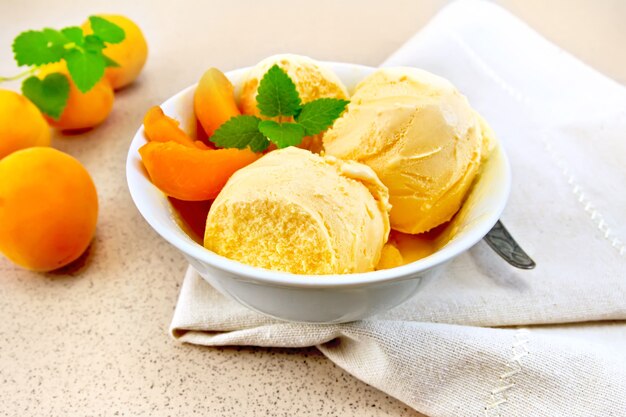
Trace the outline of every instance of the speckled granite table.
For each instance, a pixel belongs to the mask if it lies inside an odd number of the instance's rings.
[[[401,403],[351,377],[314,350],[237,348],[212,349],[176,344],[166,333],[186,265],[182,257],[164,242],[142,220],[132,204],[124,178],[124,161],[130,140],[146,109],[197,80],[206,67],[215,66],[225,70],[252,64],[270,54],[286,51],[310,55],[316,58],[376,65],[426,22],[446,1],[391,0],[383,2],[333,1],[302,2],[297,6],[278,1],[186,2],[149,1],[117,3],[101,0],[86,2],[76,0],[52,3],[39,0],[3,0],[0,4],[0,74],[14,74],[10,50],[11,39],[22,29],[78,24],[88,15],[99,12],[117,12],[130,16],[144,29],[151,49],[148,63],[137,84],[117,94],[113,113],[102,127],[78,136],[55,136],[53,145],[79,158],[88,167],[98,187],[101,211],[96,237],[87,254],[71,267],[52,274],[40,275],[21,270],[0,258],[0,415],[15,416],[177,415],[394,416],[419,415]],[[626,83],[626,57],[622,54],[626,31],[622,25],[626,4],[620,0],[585,1],[501,1],[547,37],[620,82]]]

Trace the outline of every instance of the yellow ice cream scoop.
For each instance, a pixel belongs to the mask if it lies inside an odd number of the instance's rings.
[[[391,227],[402,232],[414,234],[427,231],[449,220],[459,210],[478,171],[482,156],[493,143],[482,133],[489,128],[470,106],[466,98],[447,80],[417,68],[385,68],[376,71],[358,84],[346,111],[324,135],[323,142],[326,154],[363,163],[371,167],[389,190],[392,207],[390,215]]]
[[[369,167],[352,161],[345,162],[333,157],[322,157],[300,148],[291,147],[274,151],[235,173],[214,201],[208,214],[203,246],[221,255],[253,266],[298,274],[339,274],[372,271],[377,264],[390,230],[388,216],[389,206],[387,189]]]
[[[242,113],[259,116],[256,99],[259,85],[264,75],[273,65],[277,65],[287,73],[294,83],[303,104],[321,98],[327,98],[348,99],[348,91],[336,74],[324,65],[306,56],[291,54],[282,54],[269,57],[261,61],[248,72],[244,78],[239,99],[239,105]],[[321,149],[321,134],[307,138],[298,146],[318,153]]]

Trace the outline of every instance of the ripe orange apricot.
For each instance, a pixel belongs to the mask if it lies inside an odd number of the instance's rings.
[[[247,149],[230,149],[204,150],[193,147],[189,147],[173,141],[167,142],[150,142],[138,149],[144,165],[153,183],[168,196],[187,201],[199,201],[212,199],[216,197],[232,174],[241,168],[253,162],[262,156]]]
[[[25,97],[15,92],[8,90],[0,89],[0,159],[13,152],[22,149],[35,146],[48,146],[50,143],[50,129],[46,121],[37,107]]]
[[[47,147],[34,147],[14,152],[0,161],[0,251],[13,262],[29,269],[39,271],[53,270],[68,264],[78,258],[85,250],[91,241],[95,231],[98,209],[97,193],[93,182],[88,172],[76,159],[58,150]]]
[[[173,141],[183,145],[192,147],[197,146],[206,150],[207,147],[199,141],[195,141],[186,134],[179,126],[179,122],[165,115],[159,106],[155,106],[150,108],[144,117],[144,133],[148,140],[156,142],[162,142]]]
[[[56,63],[47,65],[43,67],[39,74],[39,78],[44,78],[47,74],[58,72],[66,75],[70,84],[70,92],[67,104],[60,118],[57,121],[47,116],[46,118],[51,125],[61,130],[75,130],[91,128],[96,126],[103,122],[108,116],[112,109],[114,98],[114,93],[107,78],[103,77],[93,88],[86,93],[82,93],[76,86],[69,76],[65,62],[63,61]]]
[[[222,72],[215,68],[210,68],[202,76],[196,88],[194,95],[194,111],[204,130],[209,136],[213,135],[215,130],[230,118],[241,114],[237,106],[234,95],[234,88],[232,84]]]
[[[119,67],[110,67],[106,69],[106,76],[115,90],[122,88],[132,83],[137,77],[141,71],[146,61],[148,52],[148,48],[146,40],[140,28],[131,20],[125,16],[104,14],[99,16],[121,27],[125,33],[125,39],[121,42],[117,44],[110,44],[103,50],[104,54],[119,64]],[[83,32],[86,34],[92,33],[90,22],[88,21],[82,25]]]

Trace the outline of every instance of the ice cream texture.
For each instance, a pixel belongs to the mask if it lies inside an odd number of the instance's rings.
[[[220,255],[257,267],[297,274],[340,274],[372,271],[377,264],[390,231],[388,216],[389,207],[387,190],[370,167],[351,161],[342,161],[333,157],[323,157],[302,149],[291,147],[271,152],[234,174],[213,203],[207,217],[204,246]]]
[[[305,56],[292,54],[279,54],[264,59],[251,69],[244,78],[239,98],[239,106],[243,114],[260,116],[256,100],[259,85],[261,80],[267,71],[275,64],[285,71],[293,81],[303,104],[319,98],[331,98],[344,99],[348,98],[348,91],[336,74],[322,63]],[[321,150],[322,135],[304,138],[300,147],[316,152]]]
[[[448,81],[419,68],[381,68],[357,84],[347,110],[324,135],[323,143],[326,154],[347,160],[358,161],[371,167],[389,190],[391,206],[390,220],[392,229],[412,234],[425,232],[451,219],[461,206],[478,172],[482,159],[491,151],[493,134],[486,123],[470,106],[467,99]]]

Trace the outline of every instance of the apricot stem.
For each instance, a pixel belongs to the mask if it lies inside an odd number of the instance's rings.
[[[38,68],[39,67],[33,67],[13,76],[6,77],[0,76],[0,83],[3,82],[12,81],[17,80],[31,74],[35,73]]]

